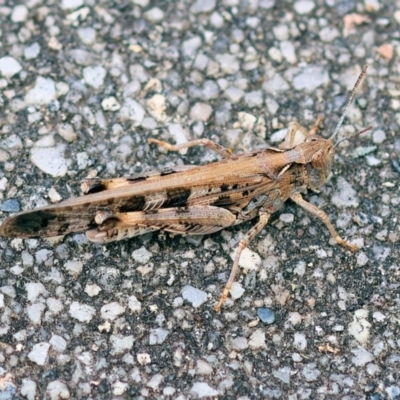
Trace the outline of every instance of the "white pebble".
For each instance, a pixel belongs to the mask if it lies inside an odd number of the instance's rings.
[[[244,294],[245,290],[242,285],[238,282],[234,282],[230,290],[230,294],[233,299],[237,299],[241,297]]]
[[[258,329],[250,336],[249,341],[249,347],[254,350],[254,349],[258,349],[266,347],[265,346],[265,339],[266,341],[265,333],[264,329]]]
[[[308,14],[314,9],[315,5],[315,4],[313,1],[309,0],[300,0],[295,2],[293,7],[297,14],[302,15]]]
[[[100,292],[102,289],[96,284],[87,284],[84,290],[84,292],[90,296],[91,297],[97,296]]]
[[[319,87],[328,84],[330,80],[328,72],[326,68],[320,66],[316,66],[310,65],[301,70],[293,79],[293,85],[298,91],[305,90],[309,92],[313,92]]]
[[[294,340],[293,344],[298,350],[302,351],[306,349],[307,345],[307,340],[305,334],[297,332],[294,335]]]
[[[332,203],[339,207],[357,207],[359,204],[357,193],[347,181],[342,177],[338,177],[337,186],[337,191],[335,191],[332,197]]]
[[[65,268],[66,270],[71,276],[76,277],[81,274],[83,268],[83,264],[81,261],[75,260],[68,260],[65,264]]]
[[[261,264],[261,256],[248,248],[245,248],[240,255],[239,264],[240,267],[246,270],[251,270],[258,271]],[[232,260],[234,259],[235,253],[236,252],[232,252],[231,255]]]
[[[62,337],[58,335],[53,335],[50,340],[49,342],[51,345],[53,350],[54,350],[60,353],[65,351],[67,346],[67,344],[66,340]]]
[[[160,94],[156,94],[147,100],[147,110],[155,120],[161,122],[165,121],[166,117],[167,117],[166,112],[167,107],[166,102],[166,97]]]
[[[90,86],[96,89],[98,89],[102,87],[104,83],[104,82],[107,72],[104,67],[98,66],[90,66],[83,69],[83,77],[86,83]]]
[[[135,313],[135,312],[139,313],[140,312],[142,307],[142,303],[136,298],[137,297],[133,295],[129,297],[128,302],[128,306],[131,311]]]
[[[61,3],[61,8],[64,10],[72,10],[80,7],[84,4],[83,0],[62,0]]]
[[[37,300],[40,295],[46,295],[47,291],[42,283],[38,282],[31,282],[25,284],[25,289],[27,292],[27,298],[29,302],[33,303]]]
[[[217,54],[216,56],[216,60],[218,61],[222,73],[230,75],[235,74],[239,71],[240,67],[240,65],[239,61],[235,55],[229,54]]]
[[[194,287],[190,285],[187,285],[183,287],[182,292],[182,297],[187,301],[192,304],[193,307],[197,308],[207,301],[207,293]]]
[[[124,120],[131,120],[134,126],[139,126],[143,120],[145,115],[145,112],[142,106],[137,101],[130,98],[126,98],[124,102],[122,107],[120,110],[119,114],[121,119]]]
[[[55,400],[68,399],[70,398],[70,392],[67,385],[65,383],[58,380],[56,380],[51,382],[47,385],[46,392],[47,396],[45,396],[51,400]]]
[[[40,325],[41,323],[43,313],[45,309],[45,305],[42,303],[34,303],[36,304],[29,305],[27,308],[27,314],[32,324],[36,325]]]
[[[127,336],[119,335],[111,335],[110,340],[111,346],[112,344],[112,349],[111,353],[114,355],[122,354],[132,349],[134,341],[134,337],[131,335]]]
[[[157,391],[160,385],[163,381],[164,379],[163,375],[159,374],[156,374],[152,376],[146,384],[146,386],[150,388],[154,391]]]
[[[349,334],[353,336],[361,345],[367,343],[370,336],[371,323],[367,320],[369,312],[363,309],[355,310],[353,321],[349,324],[348,329]]]
[[[50,103],[57,98],[56,91],[55,81],[49,78],[46,78],[39,76],[36,80],[34,87],[28,91],[26,95],[24,100],[26,105],[42,106],[50,104]]]
[[[103,110],[108,111],[118,111],[121,107],[120,103],[119,103],[115,97],[111,96],[104,99],[103,100],[101,103]]]
[[[165,329],[161,328],[150,329],[149,341],[149,345],[151,345],[162,344],[166,339],[169,334],[169,331]]]
[[[84,44],[89,45],[94,43],[96,39],[96,31],[94,28],[90,27],[82,27],[77,30],[78,35],[80,39]]]
[[[36,388],[37,388],[36,384],[33,380],[29,379],[22,379],[22,384],[20,389],[21,395],[25,397],[29,400],[35,400],[36,396]]]
[[[374,360],[374,356],[369,352],[365,349],[361,347],[356,348],[358,349],[352,349],[351,351],[354,355],[355,356],[351,358],[351,360],[355,366],[361,367]]]
[[[164,11],[157,7],[153,7],[144,13],[144,15],[143,15],[146,20],[152,23],[157,23],[163,20],[164,18]]]
[[[235,104],[239,102],[242,99],[245,94],[245,92],[241,89],[237,88],[233,86],[231,86],[227,88],[224,93],[227,99],[231,102]]]
[[[213,112],[212,108],[209,104],[198,102],[193,105],[193,106],[190,110],[189,114],[191,119],[196,121],[200,121],[207,122],[211,116],[212,112]]]
[[[206,398],[206,397],[210,398],[219,395],[219,392],[211,387],[211,386],[204,382],[195,382],[189,392],[197,398]]]
[[[113,391],[112,391],[115,396],[120,396],[124,394],[129,387],[129,384],[125,382],[117,381],[113,383],[112,388],[113,386]]]
[[[12,57],[7,56],[3,56],[5,57],[0,58],[0,74],[6,78],[10,78],[21,71],[22,67],[19,62]]]
[[[11,18],[12,21],[16,23],[25,21],[28,15],[28,10],[26,6],[22,4],[15,6],[12,11]]]
[[[69,310],[69,314],[74,318],[81,322],[90,322],[95,314],[96,314],[96,311],[94,307],[84,304],[75,301],[71,303]]]
[[[104,319],[110,320],[112,321],[116,319],[117,317],[125,312],[125,308],[122,306],[117,302],[111,302],[111,303],[104,305],[101,309],[101,317]]]
[[[35,344],[30,352],[29,351],[28,357],[31,361],[37,364],[42,366],[45,365],[47,360],[49,348],[50,348],[50,344],[46,342],[42,342],[42,343]]]
[[[151,252],[147,251],[147,250],[143,245],[141,248],[132,252],[132,257],[134,260],[135,261],[139,263],[144,264],[148,263],[153,255]]]
[[[63,144],[59,144],[54,147],[34,147],[31,149],[30,156],[32,163],[44,172],[54,177],[61,177],[65,176],[68,171],[68,168],[71,162],[71,160],[64,158],[64,154],[67,147]]]

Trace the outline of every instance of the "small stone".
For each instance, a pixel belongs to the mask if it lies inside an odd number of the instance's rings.
[[[231,349],[235,350],[240,351],[244,350],[248,348],[248,342],[246,338],[244,337],[237,337],[230,340],[230,345]]]
[[[112,346],[111,354],[115,355],[119,355],[131,350],[133,346],[134,342],[134,337],[131,335],[127,336],[119,335],[111,335],[110,338],[110,342]]]
[[[42,303],[34,303],[36,304],[29,305],[27,308],[27,314],[32,324],[36,325],[40,325],[41,323],[43,313],[45,309],[45,305]]]
[[[22,384],[20,389],[21,395],[25,397],[29,400],[35,400],[36,396],[36,388],[37,388],[36,384],[33,380],[29,379],[22,379]]]
[[[260,349],[265,347],[265,342],[266,338],[265,337],[265,333],[264,329],[258,329],[250,336],[249,341],[249,347],[253,349]]]
[[[58,125],[58,132],[61,137],[65,140],[69,142],[72,142],[76,140],[77,138],[77,134],[76,134],[72,125],[68,123],[66,123]]]
[[[87,45],[91,45],[91,44],[95,43],[96,37],[96,31],[94,28],[90,27],[82,27],[77,30],[77,32],[79,37],[82,42]]]
[[[32,105],[37,106],[49,105],[51,102],[57,98],[56,87],[55,83],[52,79],[39,76],[36,80],[34,87],[27,92],[24,99],[26,106]]]
[[[319,36],[322,42],[324,42],[328,43],[333,41],[338,37],[340,36],[340,32],[334,27],[326,27],[322,29],[321,29],[319,33]]]
[[[315,5],[315,4],[313,1],[309,0],[298,0],[300,1],[296,1],[293,6],[296,13],[300,15],[304,15],[308,14],[314,9]]]
[[[137,359],[140,365],[147,365],[151,363],[151,356],[147,353],[138,353],[137,355]]]
[[[121,119],[124,120],[131,120],[134,126],[139,126],[143,120],[145,113],[144,108],[135,100],[128,98],[124,101],[122,108],[120,110],[119,114]]]
[[[216,0],[195,0],[194,4],[191,6],[190,11],[195,14],[202,13],[208,13],[214,10],[216,6]]]
[[[280,50],[282,54],[282,55],[286,60],[288,63],[293,64],[297,63],[297,58],[294,45],[293,42],[289,41],[283,41],[281,42],[280,43]]]
[[[268,308],[260,308],[257,310],[257,314],[261,321],[266,324],[269,325],[274,323],[276,318],[275,315],[274,311]]]
[[[20,212],[21,209],[20,204],[17,199],[6,199],[0,206],[0,210],[4,212],[8,212],[12,213],[16,212]]]
[[[216,56],[216,60],[218,61],[222,73],[230,75],[236,74],[239,70],[240,69],[240,65],[239,61],[235,55],[229,54],[217,54]]]
[[[94,307],[85,304],[79,303],[75,301],[71,303],[69,310],[69,315],[70,313],[71,317],[76,319],[81,322],[90,322],[95,314],[96,314],[96,311]]]
[[[194,104],[189,113],[191,119],[196,121],[200,121],[207,122],[211,116],[213,110],[211,106],[207,104],[198,102]]]
[[[51,382],[47,385],[46,392],[47,396],[45,397],[51,400],[69,399],[70,397],[70,392],[66,384],[65,383],[58,380],[56,380]],[[64,0],[65,3],[66,0]]]
[[[210,375],[213,373],[213,369],[209,363],[201,359],[198,359],[196,363],[196,373],[200,375]]]
[[[54,177],[61,177],[65,176],[68,171],[68,168],[71,162],[71,160],[64,158],[64,154],[67,147],[63,144],[59,144],[54,147],[33,147],[31,150],[30,155],[32,163],[38,167],[42,171]]]
[[[164,96],[160,94],[156,94],[147,100],[147,110],[150,115],[157,121],[159,122],[163,122],[167,118],[166,111],[167,107],[166,100],[165,96]]]
[[[242,99],[245,94],[246,93],[242,90],[233,86],[231,86],[227,88],[224,93],[226,97],[230,102],[235,104],[239,102]]]
[[[105,111],[118,111],[121,107],[120,103],[119,103],[115,97],[111,96],[104,99],[103,100],[101,103],[102,107]]]
[[[17,5],[13,8],[11,16],[11,20],[16,23],[23,22],[25,21],[28,16],[29,10],[28,12],[28,8],[23,4],[19,4],[21,5]]]
[[[110,320],[112,321],[125,312],[125,308],[122,306],[117,302],[111,302],[111,303],[104,305],[101,309],[101,317],[104,319]]]
[[[367,155],[366,157],[366,161],[369,166],[374,167],[381,165],[382,161],[375,157],[376,156],[371,155]]]
[[[372,135],[372,139],[375,144],[379,144],[383,143],[386,139],[387,138],[386,134],[383,130],[377,129],[379,130],[375,130]]]
[[[342,177],[338,177],[337,184],[337,191],[334,192],[332,198],[332,203],[339,207],[358,207],[359,203],[357,193],[346,180]]]
[[[355,356],[351,359],[354,365],[361,367],[365,366],[368,363],[374,360],[374,356],[369,352],[365,349],[361,347],[356,348],[358,349],[352,349],[351,351]]]
[[[83,77],[86,83],[90,86],[96,89],[98,89],[102,87],[104,83],[104,82],[107,72],[103,67],[99,66],[89,66],[83,69]]]
[[[129,384],[125,382],[117,381],[115,382],[114,382],[112,386],[113,390],[112,391],[115,396],[121,396],[128,390],[129,386]]]
[[[280,214],[279,219],[283,222],[287,224],[292,224],[294,221],[294,214],[290,213],[282,213],[284,214]]]
[[[28,358],[33,362],[41,366],[45,365],[47,361],[49,348],[50,348],[50,344],[45,342],[35,344],[32,349],[28,354]]]
[[[22,67],[19,62],[12,57],[7,56],[3,56],[5,57],[0,58],[0,74],[6,78],[11,78],[22,70]]]
[[[239,266],[244,269],[247,270],[251,270],[258,271],[261,264],[261,259],[260,255],[246,247],[242,252],[240,256],[239,262]],[[234,255],[235,253],[234,251],[231,255],[232,260],[234,259]]]
[[[247,106],[251,108],[260,107],[263,105],[263,97],[262,92],[261,90],[257,90],[245,94],[244,99],[245,102]]]
[[[102,289],[98,285],[94,284],[89,284],[85,286],[84,292],[87,294],[91,297],[97,296],[100,292]]]
[[[297,332],[294,335],[294,340],[293,344],[298,350],[302,351],[306,349],[307,347],[307,340],[305,334]]]
[[[279,379],[283,382],[288,385],[290,385],[291,369],[290,367],[284,367],[277,370],[273,370],[272,372],[273,376],[274,376]]]
[[[166,329],[160,328],[150,329],[149,341],[149,345],[151,345],[162,344],[166,339],[169,334],[169,331]]]
[[[141,264],[145,264],[148,263],[153,255],[151,252],[147,251],[145,247],[143,245],[140,249],[136,250],[132,253],[132,257],[134,260],[135,261]]]
[[[83,0],[62,0],[61,3],[61,8],[64,10],[71,10],[76,9],[83,6],[84,2]]]
[[[182,297],[187,301],[192,304],[193,307],[196,308],[200,307],[201,305],[207,301],[207,293],[189,285],[187,285],[183,287],[182,292]]]
[[[296,90],[300,91],[305,90],[308,92],[313,92],[319,87],[328,84],[330,80],[329,75],[326,69],[322,67],[310,65],[301,70],[300,73],[295,76],[293,80],[293,85]]]
[[[60,353],[65,351],[67,347],[67,343],[64,338],[58,335],[53,335],[50,340],[49,342],[51,345],[53,350],[58,352]]]
[[[211,387],[208,383],[202,382],[195,382],[190,390],[190,393],[197,398],[209,398],[220,395],[219,394],[219,392]]]
[[[361,345],[367,343],[370,335],[371,323],[367,320],[369,312],[363,309],[360,309],[355,311],[354,315],[353,320],[349,325],[348,330],[349,334],[353,336]]]
[[[144,18],[148,21],[155,24],[163,20],[164,18],[164,11],[157,7],[153,7],[144,13]]]
[[[316,370],[316,364],[314,363],[310,363],[304,367],[302,373],[304,377],[307,382],[312,382],[317,381],[321,373],[317,368]]]
[[[232,298],[236,300],[236,299],[240,298],[244,294],[245,290],[242,285],[238,282],[234,282],[230,290],[230,294]]]
[[[42,295],[46,295],[47,291],[42,283],[38,282],[29,282],[25,284],[25,289],[27,293],[27,298],[29,302],[33,303]]]
[[[68,260],[65,264],[65,268],[68,273],[75,278],[81,274],[83,268],[83,264],[81,261],[75,260]]]
[[[128,306],[131,311],[135,313],[135,312],[138,313],[140,312],[142,307],[142,303],[133,295],[131,295],[128,300]]]

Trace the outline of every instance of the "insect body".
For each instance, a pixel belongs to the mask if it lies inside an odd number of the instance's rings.
[[[175,146],[155,139],[150,139],[150,143],[155,143],[170,150],[177,150],[198,145],[206,145],[225,158],[220,161],[203,166],[187,167],[114,179],[88,179],[83,181],[81,187],[85,195],[31,211],[22,212],[5,220],[0,228],[0,236],[25,238],[58,236],[74,232],[85,231],[88,239],[96,243],[107,243],[158,230],[186,235],[201,235],[211,233],[259,217],[258,221],[238,244],[231,273],[216,310],[220,309],[227,297],[237,272],[241,252],[266,225],[272,213],[279,209],[289,198],[323,221],[337,243],[351,250],[357,250],[355,246],[340,237],[324,212],[302,198],[302,194],[309,189],[317,189],[325,183],[331,170],[335,147],[331,139],[323,139],[316,134],[320,118],[309,132],[295,122],[290,124],[285,141],[280,147],[234,155],[228,150],[206,139],[202,139]],[[366,70],[365,66],[345,107],[345,112]],[[294,145],[295,134],[299,131],[304,135],[301,144]],[[335,135],[344,118],[344,112],[334,133]]]

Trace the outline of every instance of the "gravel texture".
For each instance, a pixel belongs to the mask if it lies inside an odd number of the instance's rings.
[[[400,399],[400,288],[400,138],[397,127],[400,121],[400,4],[381,0],[332,1],[300,0],[288,3],[271,0],[118,1],[78,0],[47,2],[32,0],[20,5],[2,0],[0,8],[0,221],[19,209],[26,210],[79,195],[79,182],[83,177],[128,175],[148,169],[209,162],[219,158],[207,149],[194,148],[174,154],[146,144],[151,137],[180,143],[205,136],[237,151],[280,143],[290,120],[311,127],[319,113],[325,116],[321,136],[328,137],[335,127],[350,88],[365,63],[371,67],[338,136],[342,139],[371,124],[374,130],[338,146],[332,176],[320,193],[309,193],[307,199],[324,209],[342,234],[361,248],[354,255],[333,243],[324,225],[289,201],[249,247],[231,297],[219,315],[213,310],[228,276],[233,249],[253,223],[247,223],[207,237],[184,237],[152,234],[104,246],[90,244],[82,233],[49,240],[0,239],[0,398],[93,399],[201,398],[254,399]]]

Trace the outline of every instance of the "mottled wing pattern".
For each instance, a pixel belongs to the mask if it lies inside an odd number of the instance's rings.
[[[171,170],[159,172],[153,172],[149,175],[107,180],[86,180],[84,184],[87,195],[67,200],[57,204],[18,214],[5,220],[0,228],[0,235],[10,237],[48,237],[62,235],[74,232],[88,231],[97,227],[95,220],[96,212],[101,211],[126,213],[138,211],[148,212],[162,208],[185,207],[198,204],[225,207],[237,204],[242,206],[247,204],[255,195],[265,191],[271,179],[262,174],[259,168],[252,169],[245,165],[249,157],[245,156],[219,162],[200,167],[183,167],[184,171],[180,170]],[[182,232],[182,227],[176,227],[176,232]],[[201,228],[193,226],[193,231]],[[250,153],[252,157],[257,153]]]

